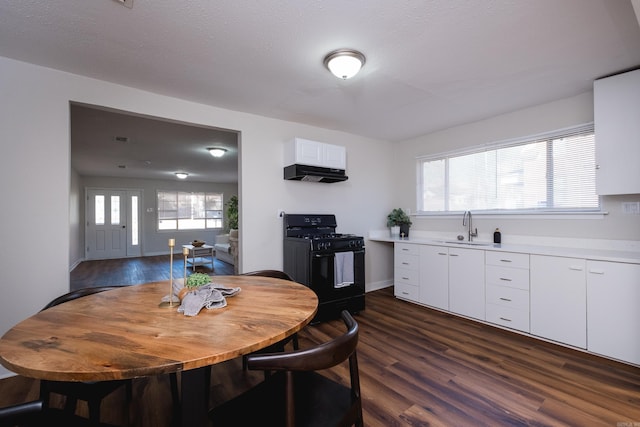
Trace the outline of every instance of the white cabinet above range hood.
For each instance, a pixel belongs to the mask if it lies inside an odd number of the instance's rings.
[[[344,181],[348,179],[345,173],[346,167],[346,151],[345,147],[329,144],[319,142],[301,138],[294,138],[286,143],[285,148],[285,158],[284,179],[289,180],[295,180],[330,183]]]

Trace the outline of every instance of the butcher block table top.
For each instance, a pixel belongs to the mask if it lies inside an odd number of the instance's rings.
[[[237,295],[226,298],[228,306],[218,309],[202,309],[197,316],[191,317],[177,312],[178,304],[174,303],[174,308],[159,307],[160,299],[169,292],[169,282],[165,281],[124,287],[83,297],[45,310],[21,322],[5,333],[0,340],[0,363],[8,369],[23,376],[40,379],[71,381],[90,381],[122,379],[161,374],[203,367],[231,359],[271,345],[298,331],[310,321],[316,312],[318,301],[314,292],[301,284],[274,278],[241,276],[213,276],[213,283],[228,287],[241,287]]]
[[[225,287],[240,287],[241,291],[227,299],[227,307],[212,309],[203,308],[198,315],[191,317],[177,312],[178,303],[171,308],[158,306],[162,298],[169,293],[169,281],[128,286],[90,295],[49,308],[15,325],[0,338],[0,363],[13,372],[30,378],[66,381],[105,381],[180,372],[182,377],[180,418],[183,426],[208,426],[207,367],[267,347],[301,330],[317,314],[318,298],[312,290],[298,283],[274,278],[238,275],[234,276],[212,276],[213,283]]]

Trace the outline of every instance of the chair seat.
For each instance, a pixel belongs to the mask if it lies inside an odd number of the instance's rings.
[[[294,378],[296,426],[312,426],[325,427],[347,425],[352,424],[343,422],[342,418],[349,410],[352,401],[350,388],[336,382],[316,372],[294,372]],[[210,413],[210,417],[214,426],[247,426],[251,425],[274,426],[285,426],[285,376],[282,371],[270,376],[266,380],[237,397],[213,409]]]
[[[68,427],[115,427],[108,424],[100,423],[93,423],[88,419],[74,415],[58,409],[45,408],[42,400],[33,401],[17,404],[7,407],[0,408],[0,427],[38,427],[54,425]]]

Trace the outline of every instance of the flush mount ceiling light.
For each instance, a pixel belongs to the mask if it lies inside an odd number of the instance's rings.
[[[343,79],[348,79],[356,75],[365,63],[365,56],[361,53],[355,50],[349,49],[338,49],[328,54],[324,59],[324,65],[337,77]]]
[[[188,173],[184,172],[176,172],[175,174],[177,178],[182,179],[186,179],[188,177]]]
[[[222,157],[227,151],[227,149],[218,147],[214,147],[212,148],[208,148],[209,153],[214,157]]]

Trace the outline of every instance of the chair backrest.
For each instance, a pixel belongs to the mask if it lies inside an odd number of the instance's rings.
[[[285,280],[294,281],[289,275],[282,271],[276,270],[257,270],[259,271],[254,271],[240,274],[243,275],[268,277],[277,278]]]
[[[43,415],[43,400],[37,400],[29,402],[16,404],[9,406],[0,408],[0,426],[29,425],[40,425],[45,420],[40,420]]]
[[[75,290],[60,296],[49,302],[41,311],[42,311],[55,306],[63,303],[69,301],[86,296],[122,287],[123,286],[101,286],[99,287],[92,287]]]
[[[248,369],[271,371],[284,371],[286,378],[286,403],[287,425],[294,425],[295,412],[294,401],[295,396],[293,374],[297,371],[317,371],[333,367],[349,360],[352,406],[351,413],[361,422],[356,424],[361,425],[362,415],[362,408],[356,347],[358,342],[359,326],[347,310],[343,310],[341,316],[347,328],[346,333],[329,341],[310,348],[295,351],[287,353],[275,353],[250,355],[247,359]]]

